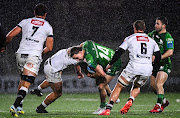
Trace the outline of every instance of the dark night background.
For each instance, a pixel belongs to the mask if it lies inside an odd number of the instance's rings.
[[[42,0],[0,0],[0,21],[6,33],[7,33],[19,23],[22,19],[30,17],[34,17],[33,11],[34,7],[37,3],[41,2],[47,5],[48,9],[48,13],[46,19],[52,26],[54,31],[54,47],[52,52],[44,56],[44,60],[55,53],[59,50],[63,48],[67,48],[74,45],[77,45],[84,41],[88,40],[92,40],[100,44],[111,48],[115,50],[121,43],[125,37],[133,33],[132,23],[136,20],[143,19],[146,23],[146,33],[151,32],[154,28],[155,18],[159,16],[167,16],[169,23],[167,29],[173,37],[175,41],[175,46],[174,55],[171,57],[173,65],[172,71],[170,75],[172,77],[179,77],[180,61],[180,48],[178,44],[180,44],[179,38],[180,38],[179,24],[180,20],[180,0]],[[17,35],[13,40],[7,47],[6,53],[0,53],[0,75],[19,74],[16,66],[15,53],[18,48],[21,37],[21,35]],[[124,55],[122,58],[123,64],[125,66],[128,58]],[[69,73],[75,71],[71,68],[64,72]],[[39,73],[42,74],[43,72],[43,67],[42,65]]]

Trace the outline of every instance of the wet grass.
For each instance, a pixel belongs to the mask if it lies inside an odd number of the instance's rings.
[[[28,94],[25,99],[24,104],[25,115],[21,115],[18,117],[25,118],[60,118],[58,117],[65,118],[63,117],[72,118],[100,118],[98,117],[105,118],[116,118],[120,117],[125,118],[179,118],[180,116],[180,102],[176,102],[176,99],[180,99],[180,93],[166,93],[166,98],[170,101],[170,105],[161,113],[157,114],[153,114],[149,113],[149,110],[153,108],[157,97],[152,93],[140,93],[140,94],[136,99],[133,104],[133,105],[127,114],[123,115],[120,114],[119,111],[124,105],[129,96],[129,93],[121,93],[120,97],[120,101],[121,100],[119,104],[115,104],[111,112],[111,116],[105,116],[93,115],[92,112],[96,110],[99,106],[100,102],[99,101],[99,94],[97,93],[76,93],[72,94],[64,94],[58,99],[53,103],[46,108],[49,113],[47,114],[37,114],[35,111],[36,107],[40,104],[46,96],[47,95],[46,93],[43,97],[39,97]],[[12,117],[10,113],[9,112],[9,108],[13,103],[15,99],[16,95],[17,94],[0,94],[0,118],[8,118]]]

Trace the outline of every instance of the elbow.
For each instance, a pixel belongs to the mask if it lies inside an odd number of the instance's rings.
[[[174,50],[171,50],[169,54],[171,57],[173,54]]]

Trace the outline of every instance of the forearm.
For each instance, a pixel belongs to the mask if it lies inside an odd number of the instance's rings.
[[[106,74],[103,70],[100,65],[97,65],[95,69],[95,71],[104,77]]]
[[[172,49],[167,50],[162,56],[161,54],[161,59],[164,59],[173,55],[174,50]]]
[[[111,65],[116,62],[125,51],[124,49],[120,48],[117,50],[116,51],[112,59],[109,64],[110,65]]]

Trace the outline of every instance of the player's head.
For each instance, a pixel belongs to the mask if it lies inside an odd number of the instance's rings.
[[[76,61],[80,61],[84,59],[84,54],[82,50],[82,47],[74,46],[76,47],[72,47],[70,50],[70,53],[69,54],[72,58],[78,60]]]
[[[35,11],[34,9],[35,16],[46,16],[47,12],[47,8],[44,4],[40,3],[35,6]]]
[[[140,32],[144,32],[146,28],[145,23],[143,20],[137,20],[133,23],[134,31],[135,33]]]
[[[155,26],[155,30],[158,32],[163,31],[161,30],[166,29],[167,24],[168,26],[168,22],[167,18],[162,16],[163,17],[157,17],[156,19]]]

